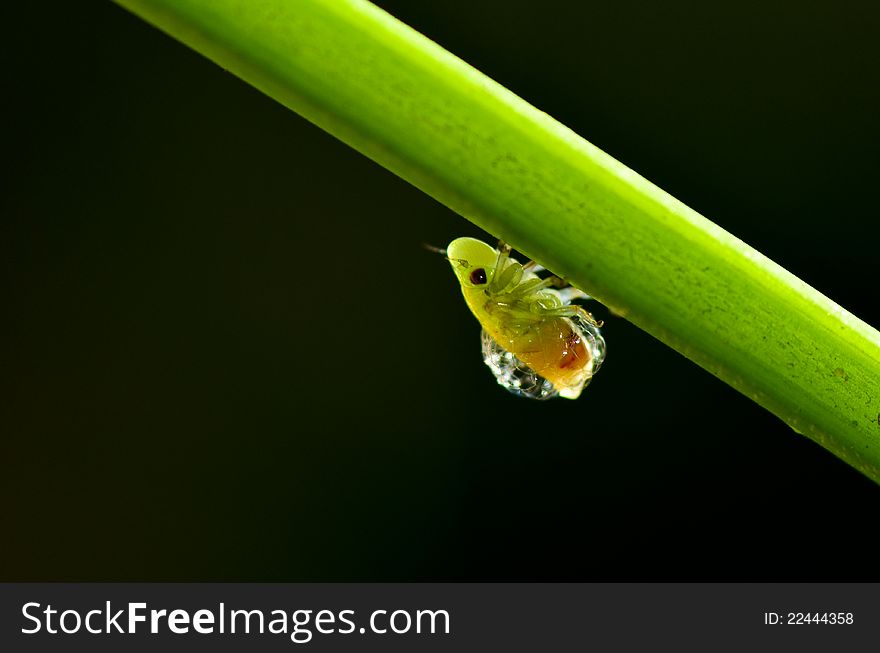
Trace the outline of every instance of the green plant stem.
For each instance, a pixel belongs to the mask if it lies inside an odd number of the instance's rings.
[[[749,397],[874,480],[880,482],[880,334],[776,264],[426,38],[364,0],[116,0],[124,6],[383,165],[470,220],[582,288],[615,311]]]

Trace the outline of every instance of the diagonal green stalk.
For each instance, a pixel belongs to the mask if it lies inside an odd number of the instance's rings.
[[[874,480],[880,483],[880,334],[776,264],[443,49],[364,0],[116,0],[124,6],[401,176],[470,220],[577,285],[620,314],[742,392]]]

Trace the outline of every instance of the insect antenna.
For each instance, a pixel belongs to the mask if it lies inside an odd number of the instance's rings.
[[[422,247],[427,250],[431,252],[439,254],[445,257],[447,256],[447,252],[445,248],[441,248],[431,245],[427,243],[422,243]]]
[[[453,259],[449,258],[447,254],[447,250],[443,248],[439,248],[432,245],[426,243],[422,243],[423,248],[434,253],[440,254],[448,261],[459,263],[461,265],[466,268],[470,267],[468,261],[461,259]]]

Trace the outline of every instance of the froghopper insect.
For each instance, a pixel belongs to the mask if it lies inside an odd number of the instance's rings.
[[[459,281],[466,303],[483,328],[481,337],[484,361],[490,368],[501,386],[519,396],[542,399],[558,396],[570,399],[578,397],[597,371],[605,356],[605,342],[599,330],[601,325],[584,307],[571,303],[572,299],[587,296],[581,291],[567,285],[557,277],[543,279],[538,276],[539,266],[529,262],[524,266],[510,256],[511,247],[501,241],[496,249],[478,239],[463,237],[452,241],[444,251]]]

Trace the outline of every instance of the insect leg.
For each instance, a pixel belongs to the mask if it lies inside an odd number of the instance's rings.
[[[497,245],[498,255],[495,267],[496,272],[502,271],[506,265],[506,263],[512,250],[511,246],[502,240],[499,240]]]
[[[578,305],[570,304],[565,306],[547,311],[546,315],[554,317],[572,317],[579,316],[594,326],[599,327],[603,326],[603,321],[598,321],[584,308]]]
[[[553,282],[549,279],[540,280],[542,279],[533,278],[519,284],[509,293],[515,297],[522,297],[534,294],[538,291],[551,286]]]
[[[512,247],[500,239],[497,246],[498,254],[495,265],[494,272],[490,285],[490,290],[494,292],[500,292],[503,288],[501,283],[502,272],[506,269]]]
[[[561,288],[557,291],[560,298],[567,304],[576,299],[588,300],[592,298],[584,291],[569,285],[568,286]]]
[[[549,286],[560,289],[571,285],[566,280],[556,275],[552,274],[544,278],[547,283],[544,287]],[[538,273],[546,270],[547,269],[533,261],[530,261],[523,266],[523,270],[527,272]]]

